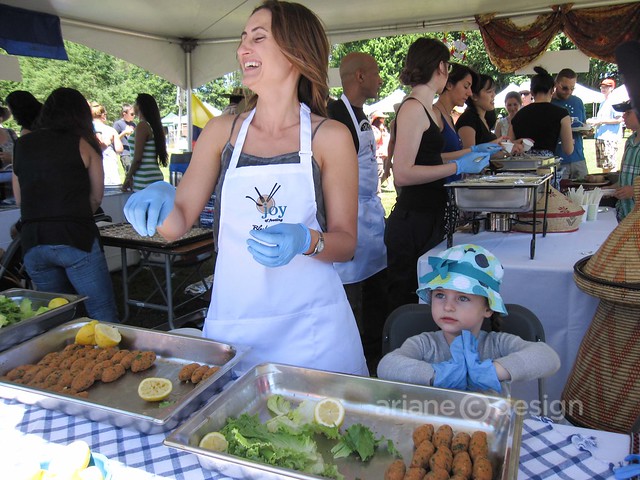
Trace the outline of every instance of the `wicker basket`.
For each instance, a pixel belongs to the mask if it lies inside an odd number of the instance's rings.
[[[591,295],[611,301],[629,304],[640,305],[640,176],[634,181],[634,196],[636,200],[636,205],[634,209],[616,228],[592,257],[580,260],[574,267],[574,278],[579,288]]]
[[[572,423],[593,429],[629,433],[640,416],[640,344],[637,340],[640,336],[640,306],[623,305],[602,301],[599,305],[593,320],[581,344],[576,360],[562,395],[565,411],[565,417]]]
[[[577,231],[580,225],[584,211],[582,208],[574,203],[567,197],[551,186],[550,188],[547,213],[547,233],[565,233]],[[541,223],[544,217],[544,195],[536,204],[536,210],[535,220],[539,221],[536,231],[542,231]],[[532,225],[529,223],[516,223],[513,229],[517,231],[532,233]],[[535,219],[532,212],[518,214],[518,219],[522,221],[531,222]]]

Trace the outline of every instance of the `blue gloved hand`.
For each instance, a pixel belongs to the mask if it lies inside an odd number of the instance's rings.
[[[295,256],[308,250],[311,242],[311,236],[309,228],[302,224],[293,224],[281,223],[263,230],[251,230],[249,234],[260,242],[252,239],[247,239],[248,249],[256,261],[267,267],[276,267],[288,264]],[[264,243],[271,244],[266,246]]]
[[[496,372],[495,368],[491,359],[480,361],[478,354],[478,343],[476,338],[469,330],[463,330],[461,335],[463,344],[465,361],[467,369],[467,382],[470,390],[493,390],[499,393],[501,392],[501,385]]]
[[[458,335],[450,345],[450,351],[452,356],[451,360],[431,365],[436,373],[433,381],[433,386],[447,388],[462,390],[466,390],[467,386],[467,369],[465,364],[464,351],[462,337]]]
[[[615,478],[619,480],[632,478],[640,475],[640,463],[630,463],[629,465],[615,469],[614,474]],[[625,457],[625,461],[632,462],[630,461],[640,462],[640,455],[632,454]]]
[[[139,234],[143,236],[154,236],[157,226],[161,225],[174,207],[175,193],[175,187],[164,181],[159,181],[150,185],[141,191],[131,195],[125,205],[124,210],[125,216]]]
[[[467,173],[480,173],[483,169],[489,165],[490,153],[476,152],[472,152],[462,156],[454,161],[456,165],[456,174]]]
[[[502,150],[502,146],[496,143],[488,142],[490,143],[485,143],[471,146],[471,152],[477,152],[493,154],[498,152]]]

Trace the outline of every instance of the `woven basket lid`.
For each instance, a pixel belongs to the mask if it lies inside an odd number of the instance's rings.
[[[634,184],[634,191],[635,207],[610,235],[596,253],[587,260],[583,259],[574,266],[574,277],[579,287],[588,293],[601,298],[624,303],[640,303],[640,177],[636,177]]]
[[[560,233],[572,232],[578,230],[584,211],[581,206],[576,204],[556,189],[551,186],[548,200],[547,219],[547,232],[551,233],[555,232]],[[536,201],[536,220],[542,220],[544,216],[545,195],[543,195]],[[513,229],[519,231],[528,232],[532,232],[532,226],[528,224],[516,223]],[[519,219],[528,221],[533,219],[533,212],[528,212],[517,215]]]

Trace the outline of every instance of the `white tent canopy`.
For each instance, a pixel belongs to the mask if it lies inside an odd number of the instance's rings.
[[[260,0],[155,0],[151,2],[124,0],[1,0],[6,5],[60,16],[63,38],[106,52],[140,66],[186,89],[194,88],[236,69],[235,52],[244,24]],[[324,23],[333,44],[362,39],[416,32],[467,30],[478,28],[472,15],[497,12],[500,17],[522,17],[550,11],[556,0],[461,0],[457,2],[398,0],[391,2],[380,0],[297,0],[318,14]],[[632,0],[573,0],[574,8],[621,4]]]
[[[576,82],[576,86],[573,94],[581,99],[585,104],[590,103],[600,103],[604,100],[604,96],[601,92],[591,89]],[[514,91],[518,92],[522,90],[530,90],[530,82],[526,81],[519,85],[514,84],[512,83],[504,89],[497,93],[494,102],[495,108],[504,108],[504,102],[507,92]]]
[[[385,113],[390,113],[394,112],[394,105],[402,101],[406,94],[403,90],[397,89],[388,96],[382,99],[377,102],[370,105],[364,105],[364,109],[365,113],[369,114],[375,111],[381,111]]]

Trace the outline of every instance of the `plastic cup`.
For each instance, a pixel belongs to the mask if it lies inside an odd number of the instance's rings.
[[[508,142],[504,141],[506,142],[501,142],[501,145],[503,148],[507,153],[511,153],[512,150],[514,146],[514,144],[510,142]]]
[[[534,144],[533,140],[532,140],[528,138],[524,138],[523,141],[524,150],[525,152],[530,151]]]
[[[582,222],[586,222],[587,221],[588,211],[588,205],[586,204],[580,206],[582,208],[584,212],[582,216]]]
[[[596,204],[590,204],[589,206],[588,204],[587,215],[587,221],[597,221],[598,207],[600,207]]]

